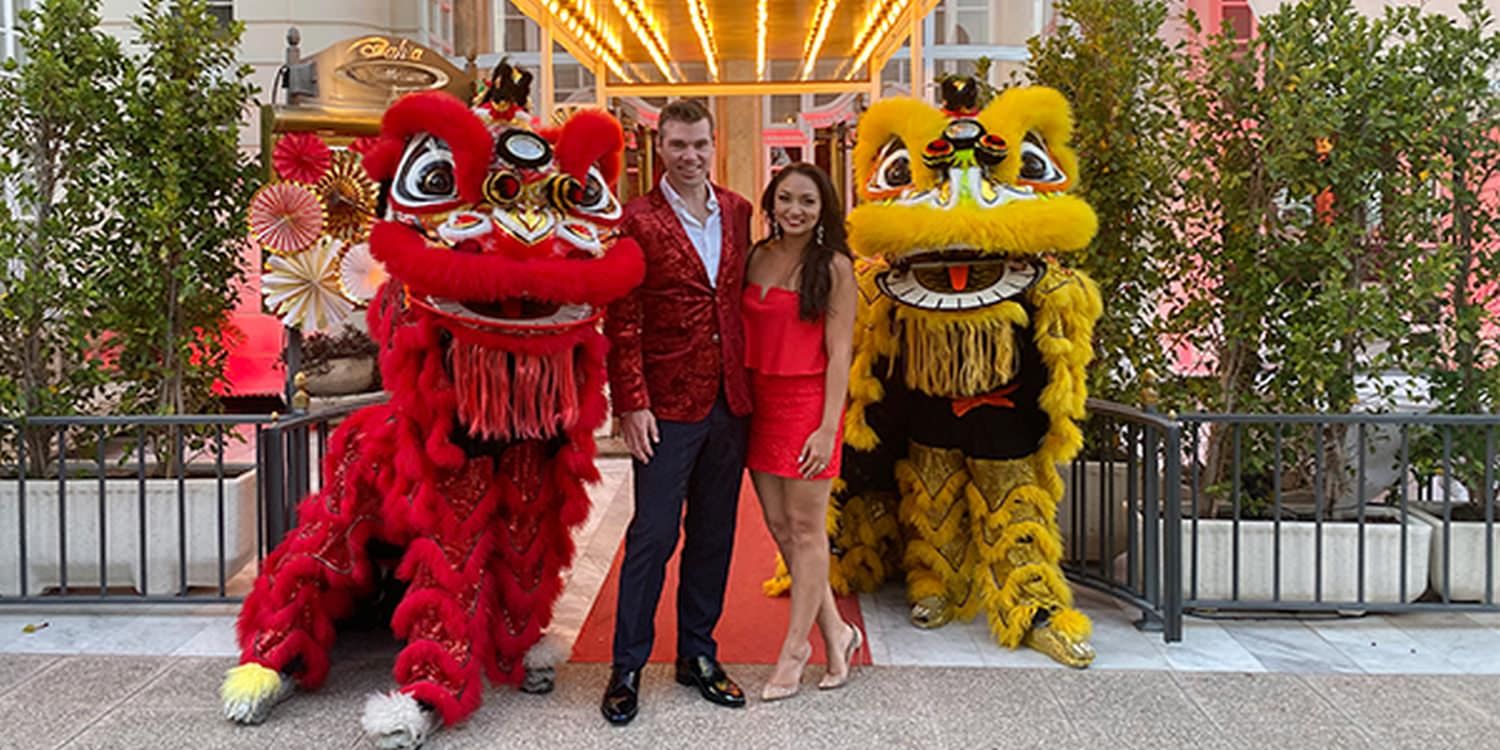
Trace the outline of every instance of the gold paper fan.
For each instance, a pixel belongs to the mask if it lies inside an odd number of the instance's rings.
[[[332,163],[317,184],[317,190],[326,206],[325,233],[347,243],[360,242],[367,238],[369,227],[374,219],[379,187],[368,178],[360,163],[360,154],[347,150],[340,150],[333,154]]]

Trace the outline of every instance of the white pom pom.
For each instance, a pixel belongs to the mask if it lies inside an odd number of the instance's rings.
[[[406,693],[393,692],[385,694],[372,694],[367,699],[361,721],[362,727],[379,750],[413,750],[421,746],[438,727],[440,722],[436,712],[424,709],[416,700]]]

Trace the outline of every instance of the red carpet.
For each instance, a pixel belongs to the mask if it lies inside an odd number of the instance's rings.
[[[725,608],[715,634],[722,663],[773,664],[780,650],[789,618],[790,602],[787,597],[768,598],[762,593],[761,584],[774,570],[777,547],[766,528],[754,490],[748,480],[742,486],[735,545],[726,595]],[[614,617],[619,590],[619,570],[623,554],[623,543],[575,644],[571,660],[578,662],[608,663],[611,659]],[[676,597],[678,560],[676,553],[667,565],[667,576],[656,617],[653,662],[670,662],[676,657]],[[839,597],[838,606],[845,619],[864,629],[857,597]],[[822,637],[814,626],[812,640],[814,647],[813,662],[823,663]],[[856,657],[857,664],[870,664],[867,646]]]

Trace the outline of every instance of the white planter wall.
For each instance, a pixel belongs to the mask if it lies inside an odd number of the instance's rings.
[[[1351,522],[1325,522],[1322,526],[1322,602],[1356,602],[1359,598],[1359,525]],[[1403,527],[1398,523],[1370,523],[1365,524],[1364,601],[1368,603],[1392,603],[1401,601],[1401,543]],[[1306,521],[1283,521],[1280,526],[1280,600],[1299,603],[1316,601],[1316,523]],[[1196,599],[1233,599],[1234,523],[1228,520],[1200,520],[1198,524],[1197,579]],[[1239,599],[1269,601],[1273,598],[1275,525],[1270,521],[1241,521],[1239,527]],[[1426,589],[1433,529],[1428,523],[1414,516],[1406,526],[1406,602],[1417,600]],[[1183,596],[1192,596],[1192,520],[1182,519]]]
[[[1182,595],[1202,600],[1233,600],[1234,523],[1229,520],[1198,520],[1197,589],[1193,592],[1193,526],[1190,518],[1182,519]],[[1353,522],[1325,522],[1322,526],[1322,602],[1341,604],[1359,601],[1359,525]],[[1282,521],[1280,529],[1280,602],[1319,602],[1316,587],[1317,524],[1307,521]],[[1364,602],[1372,604],[1401,602],[1401,524],[1368,522],[1365,527]],[[1275,593],[1275,525],[1269,520],[1240,521],[1238,600],[1271,602]],[[1416,601],[1427,590],[1434,530],[1428,521],[1414,512],[1405,529],[1406,545],[1406,602]],[[1114,574],[1122,581],[1128,571],[1124,554],[1115,557]]]
[[[1450,601],[1483,601],[1485,597],[1486,574],[1485,569],[1486,543],[1484,522],[1453,521],[1450,532],[1453,555],[1449,563]],[[1445,550],[1441,518],[1434,518],[1433,541],[1431,548],[1430,579],[1433,592],[1441,595],[1444,584],[1444,566]],[[1500,603],[1500,519],[1491,529],[1495,556],[1492,565],[1494,600]]]
[[[180,588],[178,483],[176,479],[153,479],[146,482],[146,591],[141,590],[139,487],[136,479],[106,480],[106,582],[109,587],[128,586],[145,594],[174,595]],[[58,485],[54,479],[26,481],[27,593],[34,596],[60,584]],[[68,586],[99,586],[99,488],[97,479],[69,479],[66,490],[67,572]],[[185,483],[187,586],[218,587],[218,484],[216,479],[189,479]],[[256,474],[254,470],[224,479],[225,577],[231,577],[255,556],[256,530]],[[17,481],[0,482],[0,595],[20,595],[19,501]]]

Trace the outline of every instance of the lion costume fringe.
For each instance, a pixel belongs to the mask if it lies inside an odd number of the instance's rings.
[[[1072,606],[1072,594],[1059,567],[1063,545],[1054,514],[1063,489],[1056,465],[1072,459],[1083,442],[1075,421],[1083,417],[1092,329],[1102,310],[1098,290],[1086,276],[1063,266],[1055,256],[1084,249],[1098,228],[1092,208],[1067,192],[1077,175],[1070,108],[1059,92],[1044,88],[1010,88],[982,109],[975,105],[977,82],[959,79],[944,84],[944,110],[910,98],[885,100],[873,105],[860,121],[854,159],[861,204],[849,215],[850,241],[858,257],[859,296],[842,471],[835,489],[828,527],[836,556],[830,579],[839,592],[872,590],[899,571],[904,575],[913,624],[929,628],[984,612],[997,642],[1007,647],[1030,646],[1069,666],[1086,667],[1093,659],[1090,621]],[[779,594],[789,584],[784,566],[765,588]]]

